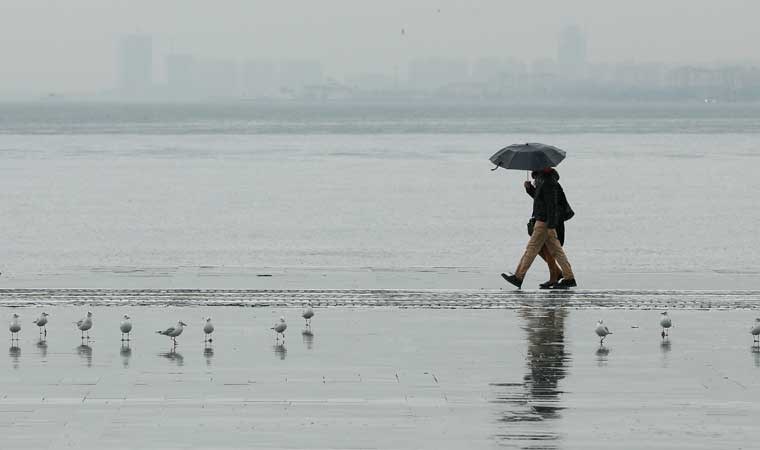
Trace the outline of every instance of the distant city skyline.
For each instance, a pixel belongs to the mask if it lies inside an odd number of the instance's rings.
[[[430,98],[509,99],[653,99],[760,100],[760,68],[753,66],[702,66],[655,63],[627,63],[605,64],[589,62],[587,47],[589,39],[578,26],[568,26],[558,31],[555,56],[527,62],[512,58],[483,57],[475,59],[464,59],[432,57],[415,59],[386,71],[339,77],[329,75],[331,69],[316,59],[262,60],[239,58],[207,58],[190,53],[164,54],[154,52],[152,35],[132,34],[120,37],[116,55],[118,80],[115,86],[95,96],[109,99],[152,100],[298,99],[333,100],[405,98],[412,99]]]
[[[114,47],[121,36],[139,34],[152,36],[154,79],[165,79],[162,55],[192,55],[201,60],[272,61],[320,61],[327,77],[343,80],[371,77],[381,74],[391,78],[413,61],[424,59],[478,60],[483,59],[516,60],[531,65],[546,59],[557,59],[556,36],[566,26],[575,26],[587,36],[586,61],[595,64],[639,63],[688,64],[757,64],[760,55],[753,42],[760,42],[760,29],[754,21],[760,14],[760,2],[733,0],[718,2],[691,0],[620,2],[581,0],[574,2],[532,2],[486,0],[476,3],[448,0],[387,1],[371,3],[342,0],[288,4],[267,0],[230,0],[222,5],[199,0],[144,1],[77,0],[61,3],[38,0],[5,0],[0,18],[0,93],[89,92],[108,89],[118,84],[119,74],[113,61]]]

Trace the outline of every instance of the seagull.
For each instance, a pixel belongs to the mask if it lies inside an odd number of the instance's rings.
[[[132,324],[130,316],[124,313],[123,318],[120,324],[120,330],[122,334],[121,341],[130,341],[130,333],[132,329]],[[125,340],[124,334],[128,335]]]
[[[314,312],[312,307],[309,303],[306,308],[304,310],[302,314],[302,316],[305,320],[306,322],[306,326],[310,326],[310,322],[312,317],[314,316]]]
[[[661,335],[663,339],[668,335],[667,329],[668,329],[672,326],[672,322],[666,311],[661,313],[662,317],[660,324],[663,329]]]
[[[282,334],[284,342],[285,337],[284,333],[287,328],[287,324],[286,324],[284,316],[281,316],[278,323],[275,324],[271,329],[275,331],[277,340],[279,340],[279,334]]]
[[[210,336],[214,331],[214,326],[211,321],[211,317],[207,317],[206,320],[203,330],[205,335],[204,338],[204,342],[212,342],[212,338]]]
[[[753,327],[750,332],[753,336],[753,342],[760,344],[760,318],[755,318],[755,323]]]
[[[46,325],[48,321],[47,316],[48,318],[48,313],[44,312],[42,312],[40,316],[32,322],[35,324],[39,327],[40,327],[40,334],[42,335],[44,329],[44,335],[45,337],[47,333],[46,330]]]
[[[595,331],[596,333],[600,338],[600,345],[603,345],[603,342],[607,335],[613,334],[614,333],[610,332],[607,326],[603,324],[603,320],[599,320],[597,323]]]
[[[11,333],[11,339],[13,342],[15,333],[15,340],[18,340],[18,333],[21,329],[21,325],[19,321],[19,317],[21,317],[17,314],[15,312],[12,316],[12,319],[9,325],[9,330]]]
[[[86,338],[85,337],[85,332],[87,332],[87,339],[89,339],[89,334],[88,330],[92,329],[93,324],[92,317],[92,312],[88,311],[87,315],[83,318],[76,322],[77,327],[82,333],[82,339]]]
[[[172,338],[174,344],[176,345],[176,338],[183,333],[183,327],[187,325],[181,321],[179,321],[175,327],[170,327],[165,330],[161,331],[156,331],[156,333],[164,335]]]

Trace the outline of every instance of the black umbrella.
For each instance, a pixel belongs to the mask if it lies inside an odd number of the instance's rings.
[[[497,166],[494,170],[500,167],[508,169],[534,171],[549,167],[553,167],[557,165],[567,156],[565,151],[553,146],[539,143],[526,143],[524,144],[515,144],[505,147],[494,154],[489,160]]]

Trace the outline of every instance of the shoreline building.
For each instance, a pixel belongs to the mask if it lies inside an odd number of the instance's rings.
[[[152,37],[148,35],[136,34],[123,36],[118,43],[117,59],[118,89],[122,94],[132,96],[139,96],[147,94],[153,86],[153,48]]]

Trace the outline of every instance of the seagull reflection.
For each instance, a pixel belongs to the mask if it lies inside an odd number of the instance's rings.
[[[176,353],[176,348],[173,347],[169,352],[164,353],[160,353],[159,356],[161,356],[176,363],[179,367],[184,365],[184,359],[181,353],[177,352]]]
[[[207,366],[211,366],[212,360],[214,355],[214,351],[212,346],[206,346],[204,349],[204,358],[205,356]]]
[[[132,350],[129,341],[123,341],[120,350],[120,354],[122,358],[122,363],[124,368],[128,368],[129,366],[130,359],[132,355]]]
[[[278,356],[281,360],[285,360],[287,353],[287,349],[283,343],[278,344],[273,346],[274,354]]]
[[[79,355],[86,363],[87,367],[92,367],[92,349],[89,345],[83,344],[76,348]]]
[[[40,352],[40,356],[44,359],[47,355],[48,345],[46,341],[42,339],[39,339],[36,344],[36,346],[39,350]]]
[[[515,441],[525,441],[533,446],[538,441],[553,441],[559,439],[558,433],[551,430],[549,421],[559,419],[561,410],[565,408],[559,404],[562,392],[558,387],[559,382],[566,376],[569,354],[565,352],[564,335],[564,322],[567,312],[561,308],[548,308],[543,307],[525,307],[518,312],[524,320],[523,329],[526,333],[526,338],[528,347],[525,365],[527,371],[521,383],[493,383],[500,389],[492,403],[498,403],[504,406],[498,413],[500,422],[506,424],[505,429],[496,437],[512,445],[520,445]]]
[[[306,346],[310,351],[313,347],[314,339],[314,334],[310,327],[308,327],[303,330],[302,331],[302,336],[303,342]]]
[[[608,358],[607,358],[610,353],[610,349],[602,345],[597,349],[595,353],[597,357],[597,362],[599,367],[606,366],[607,364]]]
[[[13,344],[12,345],[9,349],[9,355],[11,359],[12,363],[14,369],[18,369],[21,353],[21,349],[17,345]]]

